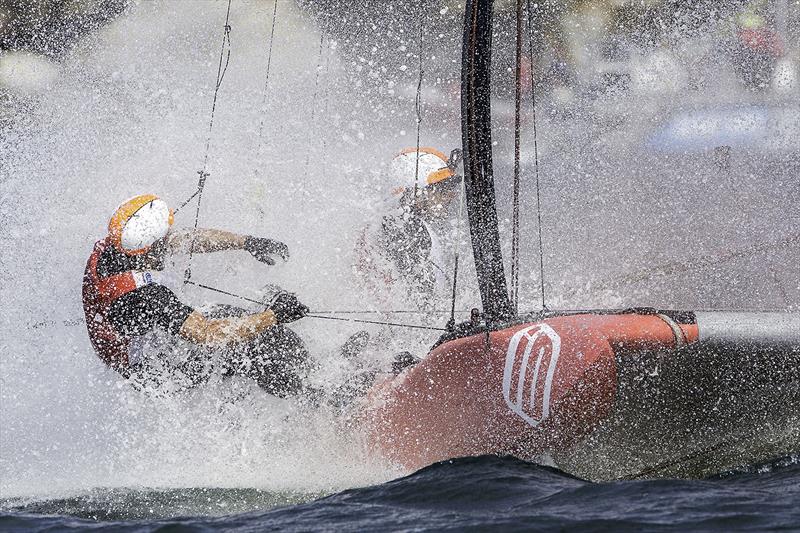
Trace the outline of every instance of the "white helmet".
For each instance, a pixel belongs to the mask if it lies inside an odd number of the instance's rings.
[[[165,236],[174,222],[173,212],[164,201],[154,195],[148,194],[134,197],[122,203],[115,211],[109,222],[108,231],[113,244],[120,250],[129,255],[137,255],[147,252],[154,243]]]
[[[447,155],[433,148],[420,146],[419,150],[415,147],[403,150],[391,161],[391,171],[395,186],[392,190],[392,195],[401,196],[408,191],[416,189],[420,190],[426,187],[444,181],[456,175],[448,162]]]

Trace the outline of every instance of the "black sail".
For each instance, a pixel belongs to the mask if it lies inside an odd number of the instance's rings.
[[[492,11],[494,0],[467,0],[465,12],[461,86],[462,140],[464,160],[466,199],[472,244],[484,315],[489,322],[504,320],[512,315],[512,309],[507,290],[499,238],[498,219],[496,210],[492,164],[491,110],[490,102],[491,86]]]

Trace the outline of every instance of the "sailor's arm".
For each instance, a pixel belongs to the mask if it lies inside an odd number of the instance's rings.
[[[172,232],[167,236],[167,244],[173,249],[187,252],[194,246],[194,252],[206,253],[227,250],[233,250],[244,249],[245,243],[247,237],[236,233],[219,230],[199,228],[198,229]]]
[[[156,328],[163,330],[200,344],[216,345],[248,341],[273,326],[294,321],[305,316],[309,310],[292,293],[280,293],[270,306],[269,310],[245,316],[220,319],[209,319],[191,307],[181,302],[171,290],[164,286],[156,284],[150,284],[139,288],[119,298],[112,304],[108,314],[108,319],[117,331],[127,336],[142,335]]]
[[[240,342],[246,342],[256,337],[267,329],[276,325],[292,322],[308,314],[308,308],[300,302],[294,294],[284,292],[279,294],[268,310],[243,317],[237,317],[221,319],[208,319],[195,310],[184,321],[178,333],[185,338],[198,344],[215,345],[221,345]]]
[[[207,253],[228,250],[246,250],[258,260],[268,264],[274,264],[273,256],[278,255],[284,260],[288,259],[289,253],[288,247],[284,243],[272,239],[241,235],[231,232],[219,230],[199,228],[195,229],[170,233],[167,238],[167,245],[173,250],[189,252]]]
[[[267,329],[277,324],[278,321],[273,311],[269,310],[243,317],[220,319],[208,319],[195,310],[185,320],[179,331],[181,336],[195,343],[210,345],[221,345],[239,342],[246,342],[254,338]]]

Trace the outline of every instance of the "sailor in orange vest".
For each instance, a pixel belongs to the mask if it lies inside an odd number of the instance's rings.
[[[161,280],[167,254],[176,251],[210,252],[243,249],[263,263],[274,264],[275,257],[288,258],[288,246],[278,241],[215,230],[201,229],[180,232],[171,231],[173,212],[164,201],[153,195],[139,195],[121,204],[110,219],[107,236],[95,244],[84,274],[82,295],[88,333],[94,349],[105,363],[127,378],[158,380],[159,376],[142,377],[150,370],[162,368],[161,353],[143,353],[141,341],[153,332],[161,332],[182,346],[185,354],[179,368],[191,386],[207,379],[216,369],[227,375],[236,374],[253,378],[268,392],[282,397],[300,393],[303,388],[303,374],[308,368],[308,355],[299,337],[282,325],[302,318],[309,311],[293,294],[281,292],[266,311],[249,314],[232,307],[220,319],[206,316],[182,302]]]
[[[435,148],[422,147],[405,149],[392,160],[390,174],[392,184],[390,204],[379,223],[370,224],[361,233],[356,243],[354,270],[377,300],[393,300],[397,289],[421,310],[431,310],[439,300],[447,300],[452,281],[454,240],[458,238],[453,210],[463,179],[455,173],[461,153],[455,149],[450,157]]]

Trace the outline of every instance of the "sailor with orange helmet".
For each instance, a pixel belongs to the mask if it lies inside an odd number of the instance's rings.
[[[212,318],[183,303],[163,281],[165,255],[177,251],[209,252],[243,249],[265,264],[274,264],[275,257],[288,258],[288,246],[278,241],[215,230],[201,229],[179,232],[170,230],[174,220],[173,212],[164,201],[154,195],[140,195],[126,201],[117,208],[109,222],[107,236],[96,243],[85,270],[82,294],[88,332],[95,351],[106,364],[127,378],[143,375],[150,368],[163,368],[160,352],[155,355],[143,353],[141,341],[151,333],[158,332],[182,344],[185,356],[179,366],[183,376],[193,385],[207,378],[215,365],[210,363],[223,347],[225,356],[216,363],[223,373],[244,375],[254,378],[268,392],[281,396],[299,393],[303,387],[302,379],[308,363],[308,355],[298,337],[282,325],[302,318],[309,310],[291,293],[280,293],[266,311],[250,314],[237,310],[223,314],[238,315]]]
[[[456,174],[461,151],[455,149],[449,157],[433,147],[408,148],[395,156],[391,162],[392,204],[379,223],[368,226],[359,236],[356,245],[354,269],[373,293],[381,297],[399,286],[422,309],[429,310],[434,306],[438,297],[444,296],[451,278],[452,238],[455,233],[452,226],[452,209],[461,187],[462,177]]]

